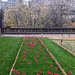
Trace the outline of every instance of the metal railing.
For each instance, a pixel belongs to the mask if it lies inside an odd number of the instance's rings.
[[[2,33],[5,34],[74,34],[75,32],[75,28],[15,28],[5,27],[7,28],[2,28]]]

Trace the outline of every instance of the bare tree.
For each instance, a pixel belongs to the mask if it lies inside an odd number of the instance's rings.
[[[53,5],[50,5],[50,8],[49,13],[50,19],[52,22],[51,21],[52,27],[65,27],[63,26],[67,25],[67,19],[64,17],[62,16],[65,15],[66,12],[67,14],[71,11],[69,11],[69,7],[67,3],[65,2],[67,1],[57,0],[56,2],[54,1]]]
[[[3,31],[2,28],[3,26],[4,14],[3,10],[1,8],[0,13],[0,37]]]
[[[13,24],[13,26],[22,27],[30,27],[35,28],[38,27],[36,28],[41,27],[67,27],[68,24],[70,24],[68,20],[68,17],[67,19],[65,14],[67,14],[68,15],[70,11],[70,6],[67,2],[66,0],[49,0],[51,1],[48,0],[48,5],[40,0],[39,1],[39,3],[34,0],[31,1],[30,0],[28,5],[24,5],[18,6],[20,5],[15,6],[18,10],[17,11],[11,10],[9,11],[8,9],[8,15],[9,13],[8,18],[5,23],[8,25],[11,24],[9,25]]]

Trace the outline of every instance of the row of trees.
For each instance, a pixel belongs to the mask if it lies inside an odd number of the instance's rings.
[[[21,6],[18,5],[14,7],[12,7],[12,8],[7,10],[7,12],[5,12],[5,17],[6,15],[5,20],[5,25],[8,25],[12,27],[27,27],[25,28],[30,27],[36,28],[37,27],[69,27],[67,26],[71,24],[69,18],[66,17],[69,16],[70,11],[70,7],[72,7],[66,2],[70,2],[69,1],[63,0],[54,0],[53,4],[50,2],[48,5],[44,3],[38,3],[34,1],[30,1],[29,4],[30,5],[19,5]]]

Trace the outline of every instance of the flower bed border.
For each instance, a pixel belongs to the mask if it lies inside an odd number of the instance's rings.
[[[56,64],[59,68],[61,71],[63,75],[67,75],[63,68],[62,68],[58,62],[49,50],[44,43],[39,37],[38,39],[42,45],[43,45],[49,54],[51,57],[52,55],[52,57]]]
[[[73,53],[69,50],[63,46],[59,44],[53,40],[52,39],[53,42],[62,48],[75,57],[75,54]]]
[[[10,68],[10,72],[9,75],[13,74],[12,73],[12,70],[14,67],[16,63],[20,52],[24,42],[24,37],[23,40],[18,51],[14,62],[11,69]]]

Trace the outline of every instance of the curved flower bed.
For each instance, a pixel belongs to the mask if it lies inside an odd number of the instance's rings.
[[[19,56],[15,65],[13,69],[12,70],[12,74],[10,75],[62,75],[61,71],[60,70],[56,64],[55,63],[52,57],[52,56],[49,55],[49,54],[43,46],[39,41],[38,39],[34,38],[25,38],[25,41],[24,42],[21,50]]]

